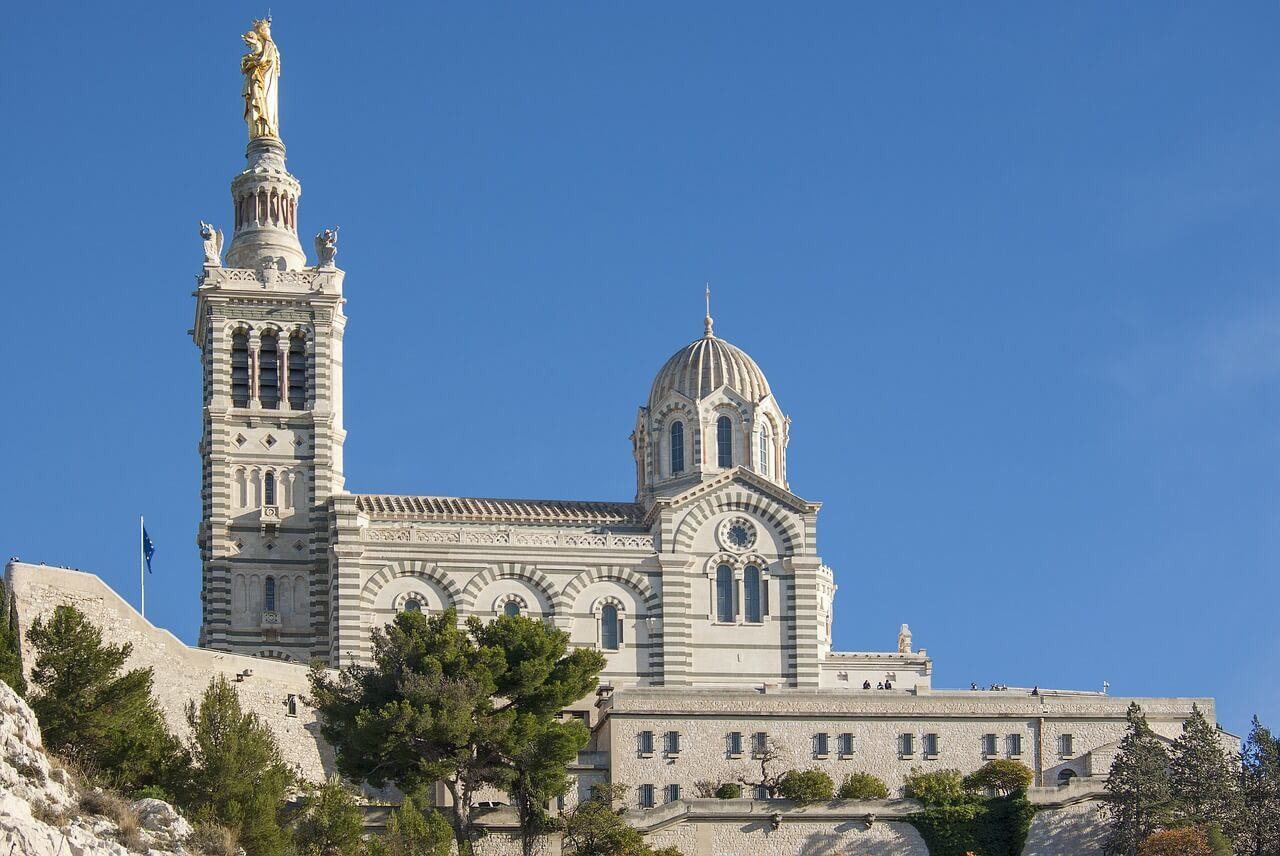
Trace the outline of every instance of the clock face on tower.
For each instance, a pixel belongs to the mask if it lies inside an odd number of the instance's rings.
[[[747,551],[755,545],[757,538],[757,532],[754,523],[745,517],[733,517],[722,522],[717,529],[717,538],[721,546],[725,549],[739,553]]]

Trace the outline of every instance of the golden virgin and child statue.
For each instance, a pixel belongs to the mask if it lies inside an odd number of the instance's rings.
[[[242,58],[241,65],[244,81],[242,93],[245,105],[244,112],[250,140],[262,137],[279,138],[279,81],[281,68],[280,53],[271,36],[270,28],[271,20],[269,16],[265,19],[254,21],[252,29],[241,37],[249,50]]]

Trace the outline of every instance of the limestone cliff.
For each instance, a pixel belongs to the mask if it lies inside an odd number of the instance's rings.
[[[144,799],[123,806],[130,816],[123,829],[118,821],[94,811],[113,801],[99,792],[84,793],[65,768],[50,759],[43,748],[38,724],[31,708],[6,685],[0,681],[0,844],[2,856],[126,856],[140,851],[155,856],[193,854],[201,852],[191,844],[194,830],[172,807],[160,800]]]

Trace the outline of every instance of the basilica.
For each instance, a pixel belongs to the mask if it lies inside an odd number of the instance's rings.
[[[652,354],[656,373],[648,390],[640,390],[631,442],[637,486],[630,502],[349,493],[344,479],[344,281],[335,229],[319,233],[310,259],[298,234],[301,182],[288,171],[280,129],[279,54],[265,20],[245,37],[246,165],[231,181],[231,241],[213,224],[201,223],[204,253],[191,332],[201,357],[202,406],[200,550],[202,618],[199,648],[188,648],[141,618],[93,576],[11,562],[7,570],[25,625],[58,602],[81,602],[100,616],[108,638],[134,642],[135,656],[149,658],[166,712],[180,724],[182,704],[218,671],[235,676],[245,700],[278,733],[303,775],[321,779],[333,766],[305,708],[306,665],[316,659],[336,668],[369,660],[372,633],[402,611],[457,611],[459,620],[517,614],[546,621],[607,658],[599,692],[564,713],[587,721],[593,738],[574,770],[580,792],[598,781],[627,783],[631,809],[647,813],[675,803],[693,818],[699,782],[732,781],[766,754],[797,768],[824,768],[837,783],[847,772],[871,771],[896,791],[911,768],[934,765],[968,772],[996,758],[1019,760],[1032,770],[1041,801],[1066,803],[1098,792],[1123,733],[1130,700],[1092,691],[1006,687],[947,690],[932,686],[932,661],[904,625],[886,651],[843,652],[831,649],[835,576],[819,552],[818,502],[793,494],[788,479],[789,419],[762,369],[747,351],[721,337],[710,313],[676,354]],[[1214,718],[1211,698],[1138,698],[1155,733],[1173,740],[1195,704]],[[713,844],[697,838],[686,852],[711,853]]]

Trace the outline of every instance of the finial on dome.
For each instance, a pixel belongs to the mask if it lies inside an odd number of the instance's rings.
[[[710,310],[710,289],[709,282],[707,282],[705,291],[706,309],[706,315],[704,319],[704,337],[714,337],[713,326],[713,319]]]

